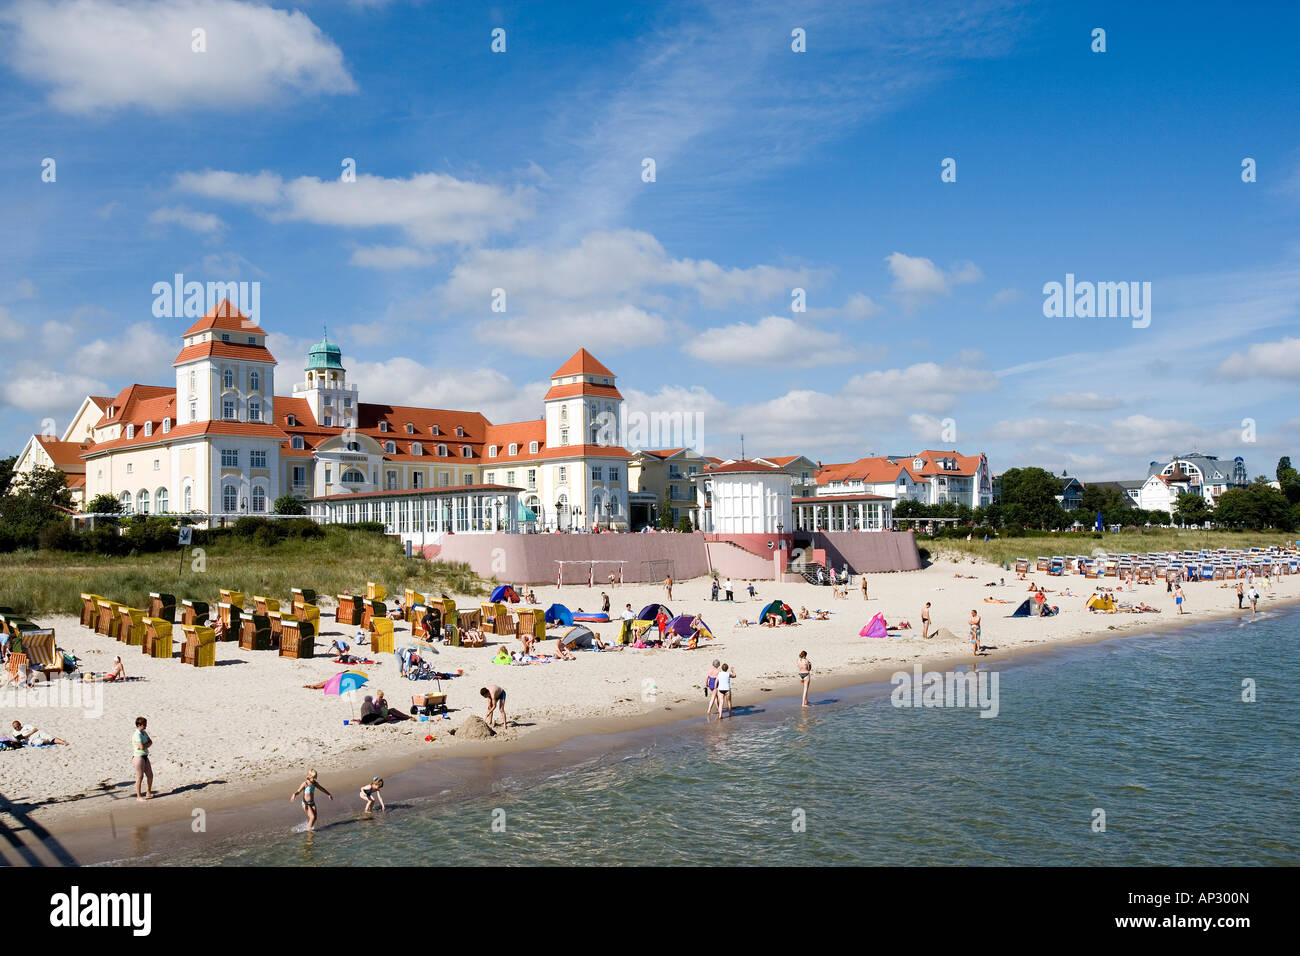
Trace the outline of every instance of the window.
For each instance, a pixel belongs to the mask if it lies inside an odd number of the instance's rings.
[[[472,485],[475,483],[474,478],[474,474],[471,472],[464,472],[462,476],[464,485]]]
[[[461,456],[464,458],[472,458],[472,449],[468,446],[461,446]]]
[[[422,443],[418,442],[411,443],[410,452],[413,455],[419,456],[423,454]]]
[[[529,446],[529,450],[530,454],[536,454],[538,451],[538,442],[532,441]]]
[[[234,387],[234,374],[232,369],[226,368],[223,372],[223,387],[228,389]]]
[[[348,469],[342,475],[341,479],[344,484],[361,484],[365,482],[365,477],[363,473],[355,469]]]
[[[415,434],[415,428],[413,424],[407,421],[406,426],[406,430],[407,434]]]
[[[440,434],[439,426],[436,423],[431,426],[431,435],[436,436]]]
[[[183,489],[182,501],[183,505],[183,510],[186,512],[193,510],[193,494],[192,487],[187,484]]]
[[[133,463],[128,462],[126,466],[126,473],[130,475],[133,471]]]
[[[221,340],[224,342],[230,342],[230,335],[227,333],[221,333]]]
[[[147,437],[152,435],[152,421],[146,421],[144,424],[144,435]]]
[[[221,467],[238,467],[238,449],[224,448],[221,451]]]
[[[327,486],[331,483],[331,469],[327,467],[324,473],[324,481]]]
[[[536,469],[529,469],[527,472],[527,488],[534,491],[536,487]]]
[[[397,490],[399,486],[398,483],[398,472],[394,470],[390,470],[386,472],[386,490]]]
[[[510,443],[508,450],[508,454],[511,456],[516,456],[518,453],[518,443]]]
[[[153,471],[160,471],[160,459],[153,459]]]
[[[129,513],[132,509],[132,497],[130,493],[123,491],[120,496],[120,501],[125,511]]]
[[[223,418],[226,420],[235,420],[235,402],[231,399],[225,399],[223,402]]]
[[[168,491],[164,488],[159,488],[155,493],[155,508],[157,513],[164,513],[168,511]]]
[[[291,440],[291,447],[295,450],[304,450],[304,441],[302,436],[294,436]]]
[[[439,472],[439,485],[442,487],[446,487],[450,485],[450,474],[446,472]]]
[[[189,376],[189,392],[192,397],[196,393],[196,372],[191,369]]]
[[[424,486],[424,473],[416,471],[412,475],[412,487],[415,489],[422,489]]]
[[[512,470],[506,472],[505,481],[508,486],[515,486],[516,472]]]
[[[329,407],[333,406],[333,400],[331,395],[325,395],[324,398],[324,406]]]
[[[385,442],[384,446],[384,450],[386,454],[396,454],[396,447],[395,442],[390,440]]]
[[[591,471],[591,479],[594,481],[603,481],[603,468],[600,466],[592,466]]]
[[[569,432],[568,428],[561,428],[560,433],[560,445],[569,445]]]
[[[563,405],[560,409],[560,420],[563,422],[567,422],[568,418],[568,410],[567,405]]]
[[[257,343],[256,337],[252,336],[248,336],[247,340],[247,344],[252,345],[256,345]]]
[[[352,401],[350,396],[344,396],[344,409],[351,409],[352,405]]]
[[[255,421],[260,421],[261,417],[261,413],[260,402],[256,400],[250,400],[248,407],[248,419],[250,422]]]
[[[485,472],[484,479],[485,483],[490,484],[495,484],[496,480],[496,472]]]
[[[162,421],[162,430],[163,434],[169,434],[171,426],[171,421],[170,417],[165,417]]]
[[[222,492],[223,511],[227,513],[235,513],[238,509],[238,499],[237,490],[234,485],[225,485]]]
[[[457,426],[456,433],[457,437],[464,437],[465,433],[463,426]]]
[[[356,452],[360,451],[360,447],[359,442],[355,441],[350,441],[346,443],[346,450],[349,451]]]
[[[324,423],[323,423],[325,427],[332,427],[332,416],[326,414],[324,417]]]
[[[267,468],[267,452],[264,450],[252,450],[250,453],[250,468],[254,468],[263,469]]]
[[[197,403],[194,401],[190,401],[189,406],[189,419],[191,423],[197,421]]]
[[[255,370],[249,372],[249,391],[256,392],[260,391],[260,378],[259,373]]]
[[[260,486],[255,486],[252,491],[252,511],[256,513],[264,513],[267,509],[267,499],[266,490]]]
[[[379,429],[383,434],[389,432],[388,423],[386,420],[379,423]]]
[[[567,482],[567,466],[559,466],[559,482],[562,484]]]
[[[134,439],[134,424],[128,424],[126,431],[126,439]]]
[[[293,486],[298,487],[306,486],[306,470],[305,466],[294,466],[292,469],[292,482]]]
[[[149,508],[150,496],[147,490],[142,489],[137,493],[136,504],[136,512],[143,515],[149,513]]]
[[[620,479],[620,469],[616,466],[611,466],[609,469],[609,482],[618,482]]]

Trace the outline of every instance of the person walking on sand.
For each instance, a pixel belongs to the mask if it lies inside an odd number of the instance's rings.
[[[371,812],[377,802],[381,810],[386,810],[380,791],[384,785],[383,779],[377,776],[372,778],[371,782],[360,790],[360,797],[366,802],[362,812]]]
[[[711,591],[711,596],[710,600],[717,603],[720,589],[719,581],[715,578],[712,580]]]
[[[1174,591],[1175,603],[1177,607],[1177,613],[1181,615],[1184,613],[1183,607],[1184,601],[1184,593],[1180,584],[1175,584]]]
[[[609,596],[606,592],[602,592],[602,610],[607,616],[611,605]]]
[[[976,609],[972,609],[969,621],[970,631],[970,638],[973,644],[974,652],[974,656],[980,656],[982,648],[980,643],[981,635],[981,617]]]
[[[806,650],[802,650],[799,655],[797,666],[797,672],[802,684],[802,707],[809,707],[808,694],[811,682],[811,676],[812,666],[808,659]]]
[[[332,800],[332,795],[328,790],[318,783],[318,775],[316,769],[310,769],[305,780],[291,796],[290,801],[296,800],[301,793],[301,804],[307,817],[308,825],[308,830],[314,830],[317,819],[317,811],[315,801],[315,793],[317,789],[324,793]]]
[[[1245,592],[1243,584],[1240,580],[1238,580],[1235,587],[1239,609],[1244,609],[1244,600]]]
[[[729,602],[734,602],[733,584],[730,578],[728,578],[725,583],[724,588],[726,596],[725,600]]]
[[[1256,588],[1252,587],[1248,595],[1251,606],[1252,614],[1252,620],[1256,617],[1257,609],[1257,605],[1260,595]]]
[[[717,694],[719,702],[718,709],[720,720],[723,715],[722,711],[725,704],[728,717],[732,716],[731,689],[731,680],[735,675],[728,664],[724,663],[719,672],[717,682]]]
[[[711,667],[706,676],[705,693],[709,699],[706,714],[706,718],[711,715],[714,704],[718,702],[717,687],[717,680],[720,668],[720,662],[716,658],[712,663]]]
[[[665,578],[664,585],[667,594],[667,598],[670,602],[672,599],[672,591],[673,581],[671,575],[670,575]]]
[[[861,578],[861,588],[864,601],[868,601],[868,582],[866,574],[864,573]]]
[[[489,685],[480,689],[480,695],[488,700],[489,704],[485,720],[489,727],[493,726],[494,710],[500,713],[503,728],[509,725],[505,709],[506,691],[497,685]]]
[[[930,613],[931,603],[927,601],[922,612],[921,618],[922,624],[922,635],[923,639],[928,639],[929,635],[928,633],[930,625]]]
[[[135,774],[136,799],[142,801],[153,798],[153,773],[149,753],[152,741],[147,732],[147,718],[140,716],[135,719],[135,730],[133,734],[133,766]],[[141,784],[147,781],[147,791],[142,795]]]

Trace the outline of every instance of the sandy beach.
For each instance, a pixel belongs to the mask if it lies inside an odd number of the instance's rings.
[[[105,671],[120,652],[129,674],[145,680],[106,686],[56,679],[54,692],[0,691],[0,718],[34,724],[71,745],[5,751],[2,794],[22,815],[56,833],[106,826],[108,811],[124,826],[188,817],[193,809],[253,802],[281,789],[287,796],[309,767],[317,768],[349,796],[371,772],[391,774],[422,760],[549,746],[572,736],[705,716],[704,676],[715,657],[732,665],[736,705],[799,692],[794,670],[799,651],[806,649],[814,667],[813,692],[876,680],[917,663],[939,670],[973,661],[966,622],[972,607],[983,616],[984,663],[1027,652],[1241,614],[1231,583],[1185,583],[1187,613],[1179,616],[1163,582],[1118,590],[1117,600],[1149,603],[1162,613],[1093,613],[1084,608],[1094,584],[1075,574],[1060,579],[1031,573],[1061,612],[1052,618],[1009,618],[1030,587],[999,567],[969,560],[942,560],[922,571],[869,576],[869,601],[855,587],[846,599],[834,599],[830,588],[756,581],[758,597],[751,601],[738,581],[736,604],[710,602],[708,577],[675,584],[671,602],[657,584],[608,588],[614,617],[623,606],[665,601],[675,613],[701,613],[717,636],[694,651],[629,648],[578,652],[574,662],[505,666],[490,663],[498,648],[442,648],[433,660],[437,670],[465,673],[444,684],[451,717],[376,726],[345,725],[360,703],[303,687],[332,677],[342,667],[323,657],[298,661],[218,643],[216,667],[196,669],[174,660],[155,660],[62,616],[41,620],[56,629],[59,645],[81,657],[87,671]],[[477,691],[490,682],[507,688],[511,727],[489,742],[459,740],[449,732],[487,707]],[[382,654],[376,664],[358,666],[372,678],[362,694],[382,689],[393,707],[408,711],[412,693],[435,689],[432,683],[399,679],[394,655]],[[157,797],[144,803],[134,800],[130,740],[136,715],[148,717]],[[777,628],[736,626],[778,596],[793,607],[830,609],[830,619]],[[541,606],[557,600],[571,608],[599,609],[602,587],[535,588]],[[1261,612],[1300,599],[1300,576],[1286,576],[1261,589]],[[882,639],[862,638],[858,632],[878,610],[893,627],[905,619],[913,626]],[[323,619],[317,654],[339,633],[351,642],[356,628],[339,628],[328,613]],[[921,609],[928,600],[939,638],[920,639]],[[592,626],[608,643],[618,633],[616,624]],[[397,623],[397,644],[410,633],[406,622]],[[475,606],[478,600],[457,595],[460,606]],[[556,644],[549,639],[540,650],[553,655]]]

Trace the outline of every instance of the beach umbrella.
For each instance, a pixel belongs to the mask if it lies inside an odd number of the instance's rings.
[[[342,695],[356,690],[368,682],[368,676],[363,672],[350,670],[340,672],[326,682],[324,689],[325,695]]]

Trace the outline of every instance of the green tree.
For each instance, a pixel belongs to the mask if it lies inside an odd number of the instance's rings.
[[[1175,504],[1174,517],[1184,525],[1200,525],[1210,516],[1210,508],[1202,495],[1198,493],[1183,493],[1178,496]]]
[[[1070,523],[1055,497],[1062,492],[1062,480],[1045,470],[1036,467],[1008,469],[1001,477],[1001,490],[1002,516],[1005,523],[1031,526],[1043,529],[1057,528]]]
[[[1283,456],[1278,463],[1276,471],[1276,478],[1283,494],[1291,505],[1300,504],[1300,474],[1291,464],[1290,456]]]
[[[16,463],[16,456],[11,456],[0,460],[0,494],[4,494],[9,488],[14,466]]]
[[[281,515],[307,515],[307,510],[302,500],[290,494],[285,494],[276,498],[273,504],[273,513]]]
[[[690,517],[686,514],[681,515],[677,524],[678,530],[683,533],[692,533],[694,529],[692,525]]]
[[[672,515],[672,505],[673,501],[669,496],[666,490],[659,507],[658,526],[660,530],[672,530],[674,526]]]
[[[1290,531],[1295,525],[1294,508],[1282,493],[1265,482],[1257,482],[1244,488],[1229,489],[1219,496],[1215,510],[1215,519],[1224,526],[1253,529],[1274,528]]]
[[[67,514],[71,509],[71,493],[66,484],[66,478],[62,470],[38,467],[31,472],[14,479],[9,494],[0,495],[0,528],[16,547],[36,547],[42,530],[45,526],[57,521],[67,521]]]
[[[119,515],[124,512],[124,508],[120,500],[111,494],[101,493],[88,501],[82,511],[88,514],[110,514]]]

